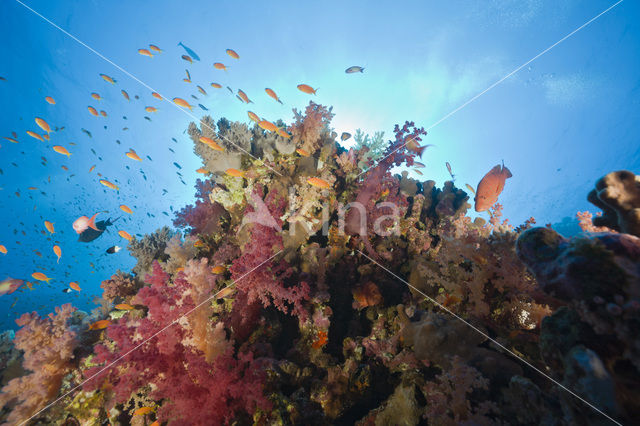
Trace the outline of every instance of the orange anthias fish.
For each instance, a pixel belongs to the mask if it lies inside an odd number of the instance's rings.
[[[70,288],[76,291],[80,292],[82,290],[77,282],[70,282],[69,285]]]
[[[222,274],[226,271],[226,267],[222,265],[217,265],[219,266],[212,267],[211,270],[212,273],[217,275]]]
[[[193,61],[191,57],[187,55],[183,55],[180,57],[184,60],[190,62],[188,63],[193,63]]]
[[[104,117],[107,117],[107,115],[106,111],[102,110],[100,110],[100,114]]]
[[[226,53],[231,57],[235,59],[239,59],[239,56],[234,50],[230,49],[226,49]]]
[[[97,100],[101,100],[102,99],[100,95],[99,94],[94,92],[95,93],[91,93],[91,97]]]
[[[226,170],[226,174],[233,177],[243,177],[244,175],[245,174],[241,171],[233,168],[230,168]]]
[[[421,146],[415,138],[411,137],[410,137],[405,140],[405,144],[408,150],[415,153],[419,156],[421,157],[422,156],[425,149],[434,145],[428,144],[430,145]]]
[[[88,106],[88,109],[91,114],[95,116],[98,116],[99,114],[97,110],[93,107],[92,106]]]
[[[118,310],[131,310],[135,309],[132,305],[124,303],[122,304],[118,304],[113,307]]]
[[[132,214],[133,212],[131,208],[126,205],[122,204],[124,205],[120,205],[119,208],[123,211],[129,214]]]
[[[222,299],[229,296],[233,294],[235,290],[235,287],[231,287],[229,286],[227,287],[226,287],[221,290],[215,295],[217,299]]]
[[[45,100],[50,104],[55,105],[56,103],[56,101],[51,96],[47,96],[46,98],[45,96]]]
[[[249,103],[253,103],[248,97],[246,94],[246,93],[239,89],[238,91],[238,95],[242,100],[243,101],[248,104]]]
[[[36,133],[32,131],[29,130],[25,132],[28,134],[28,135],[41,141],[44,141],[43,137]]]
[[[224,151],[224,148],[220,146],[217,142],[212,139],[207,137],[201,136],[199,139],[199,141],[205,144],[211,148],[218,151]]]
[[[25,281],[11,278],[5,278],[0,284],[0,296],[7,294],[11,294],[17,290],[21,286],[25,283],[23,282]]]
[[[16,140],[16,139],[4,136],[3,137],[3,138],[13,143],[18,143],[20,142]]]
[[[281,104],[282,104],[282,102],[277,95],[273,90],[269,88],[265,88],[265,91],[268,95]]]
[[[45,131],[45,132],[50,133],[51,130],[49,125],[44,119],[36,117],[35,120],[36,124]]]
[[[111,182],[105,179],[100,179],[99,182],[103,185],[111,189],[118,190],[119,190],[119,187]]]
[[[152,44],[149,45],[150,50],[152,50],[159,53],[163,51],[163,50],[156,45]]]
[[[88,172],[90,173],[94,170],[96,166],[94,165],[92,166],[91,166]]]
[[[325,180],[317,177],[313,177],[306,180],[312,186],[324,189],[330,189],[331,185]]]
[[[152,96],[160,100],[162,100],[163,99],[161,95],[160,94],[156,92],[152,92]]]
[[[71,156],[71,154],[66,148],[62,146],[56,145],[57,146],[53,146],[53,150],[58,153],[64,155],[69,156],[67,157]]]
[[[100,320],[91,324],[88,330],[101,330],[106,328],[111,324],[111,320]]]
[[[121,230],[117,232],[121,237],[129,241],[133,240],[133,237],[127,232],[123,230]]]
[[[221,63],[218,62],[213,64],[214,68],[218,69],[219,70],[223,70],[227,71],[227,67],[222,63]]]
[[[57,262],[58,264],[61,257],[62,254],[61,249],[58,245],[54,245],[53,248],[54,254],[56,254],[57,258]]]
[[[154,408],[152,407],[141,407],[134,411],[133,415],[136,416],[140,415],[144,415],[149,414],[154,411]]]
[[[105,74],[100,74],[101,77],[106,81],[112,84],[115,84],[116,80],[115,80],[111,77]]]
[[[487,210],[498,201],[498,197],[504,187],[506,179],[512,177],[512,173],[503,165],[497,165],[493,168],[482,178],[477,187],[475,201],[475,211],[479,212]]]
[[[286,139],[290,139],[292,137],[282,128],[278,128],[276,132],[277,132],[278,135]]]
[[[296,151],[299,155],[306,157],[309,157],[310,155],[310,153],[305,150],[301,148],[296,149]]]
[[[262,120],[257,123],[259,127],[260,127],[265,130],[273,132],[276,132],[278,128],[277,127],[275,124],[266,120]]]
[[[195,170],[197,171],[195,172],[202,174],[206,174],[209,172],[204,168],[200,168]]]
[[[128,158],[138,161],[143,161],[131,147],[128,153],[127,151],[125,154]]]
[[[96,227],[95,220],[96,216],[100,213],[96,213],[91,218],[85,217],[87,216],[82,216],[75,220],[72,225],[73,229],[75,230],[77,234],[80,234],[86,230],[86,229],[91,228],[97,231],[103,231]]]
[[[45,227],[51,234],[55,233],[54,226],[55,225],[51,222],[46,220],[44,221]]]
[[[150,113],[157,112],[157,108],[152,106],[147,106],[146,108],[145,106],[145,111]]]
[[[121,90],[121,93],[125,99],[129,101],[130,99],[129,95],[128,94],[125,90]]]
[[[248,116],[250,119],[251,120],[257,123],[261,121],[258,115],[252,112],[253,111],[248,111]]]
[[[7,250],[5,246],[4,245],[0,245],[0,253],[7,254],[8,251]]]
[[[199,85],[195,86],[197,87],[198,91],[202,94],[206,96],[207,94],[207,93],[204,88],[203,88]]]
[[[138,53],[141,55],[151,57],[153,57],[153,54],[149,51],[151,50],[145,49],[138,49]]]
[[[306,84],[300,84],[296,87],[301,91],[308,94],[312,94],[316,95],[316,93],[318,89],[314,89],[310,86]]]
[[[181,107],[187,108],[191,110],[192,110],[193,106],[191,105],[185,100],[181,98],[175,97],[177,98],[173,98],[173,102],[177,105]]]
[[[222,88],[222,85],[218,83],[213,82],[212,84],[211,82],[211,86],[218,89]]]
[[[35,272],[30,276],[35,279],[41,281],[45,281],[48,283],[52,278],[46,276],[44,273],[40,272]]]

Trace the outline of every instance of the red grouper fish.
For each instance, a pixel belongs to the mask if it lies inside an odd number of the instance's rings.
[[[506,179],[512,177],[512,174],[509,169],[501,165],[497,165],[493,168],[482,178],[477,187],[475,201],[475,211],[479,212],[487,210],[498,201],[498,197],[502,191],[504,187]]]

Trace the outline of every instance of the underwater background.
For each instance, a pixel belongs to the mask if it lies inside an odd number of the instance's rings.
[[[126,230],[136,241],[166,225],[175,231],[176,213],[196,201],[196,179],[229,180],[222,171],[196,171],[208,165],[193,149],[199,143],[188,130],[191,121],[203,130],[200,121],[205,115],[257,128],[246,113],[251,110],[267,121],[290,126],[296,119],[292,110],[305,111],[310,102],[332,108],[327,132],[336,132],[335,142],[348,150],[356,145],[356,130],[372,136],[384,131],[384,142],[398,140],[393,127],[409,121],[428,132],[420,140],[427,147],[421,157],[408,152],[411,161],[391,164],[389,170],[421,182],[432,179],[438,189],[451,180],[473,200],[471,191],[496,164],[504,164],[512,173],[499,196],[503,220],[516,227],[533,217],[539,227],[547,224],[567,238],[581,233],[576,212],[600,210],[586,199],[598,179],[615,170],[640,171],[640,7],[636,2],[578,1],[414,1],[232,2],[111,1],[63,2],[3,0],[0,4],[0,137],[0,199],[2,203],[0,277],[26,281],[15,291],[0,296],[0,330],[19,330],[15,319],[32,310],[44,317],[66,302],[87,313],[105,306],[101,284],[119,270],[128,272],[138,264],[118,230]],[[77,218],[98,213],[97,219],[116,222],[92,242],[80,242],[72,225]],[[332,188],[347,203],[359,174]],[[42,117],[51,128],[49,141],[31,137],[26,131],[47,134],[33,119]],[[467,209],[468,218],[490,220],[490,213]],[[270,172],[261,164],[255,165],[249,180]],[[154,268],[150,264],[136,271],[140,279]],[[232,211],[230,223],[242,221],[242,213]],[[193,108],[176,105],[173,98],[185,99]],[[309,84],[317,93],[304,93],[299,84]],[[71,155],[60,155],[52,146],[64,146]],[[118,186],[118,191],[99,183],[103,178]],[[345,73],[352,65],[364,68],[362,72]],[[264,92],[273,88],[281,104]],[[132,148],[141,161],[124,156]],[[38,271],[46,275],[48,282],[31,276]],[[244,91],[252,103],[241,100],[238,90]],[[113,246],[123,247],[118,253],[106,253]],[[292,307],[302,322],[301,306]],[[339,172],[321,176],[330,182]],[[44,221],[53,223],[54,233],[46,229]],[[423,169],[412,166],[414,161],[425,163]],[[52,246],[62,249],[59,261]],[[218,69],[212,64],[223,63],[228,69]],[[339,419],[338,409],[327,418]],[[205,244],[221,243],[201,237]],[[152,58],[137,50],[147,48]],[[200,58],[183,59],[194,52]],[[461,207],[456,194],[456,215]],[[236,278],[242,271],[230,269]],[[68,287],[77,282],[80,291]]]

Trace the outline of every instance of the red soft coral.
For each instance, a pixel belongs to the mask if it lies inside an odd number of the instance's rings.
[[[120,319],[108,328],[106,336],[115,343],[117,351],[113,351],[105,345],[96,345],[94,362],[106,363],[106,366],[93,367],[85,372],[89,380],[84,386],[85,390],[97,389],[104,383],[109,383],[113,391],[112,403],[122,403],[131,398],[132,394],[149,385],[152,389],[148,397],[163,402],[157,414],[159,419],[165,421],[179,421],[183,424],[227,424],[241,412],[253,413],[256,408],[266,409],[271,405],[262,393],[265,378],[260,362],[254,360],[251,353],[241,353],[235,358],[231,346],[212,363],[208,363],[202,351],[186,343],[194,339],[188,321],[171,322],[190,312],[196,306],[192,297],[192,286],[182,273],[172,284],[167,275],[156,261],[153,266],[153,274],[146,277],[146,281],[152,285],[140,289],[135,301],[148,307],[148,313],[145,318],[137,320]]]
[[[210,233],[215,232],[219,227],[218,221],[225,211],[222,206],[209,200],[208,195],[213,188],[214,184],[211,180],[202,181],[199,178],[196,183],[196,198],[195,205],[188,205],[176,213],[176,217],[173,222],[174,226],[182,228],[189,227],[191,234]]]

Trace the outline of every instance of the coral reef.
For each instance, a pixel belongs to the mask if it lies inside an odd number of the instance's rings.
[[[593,222],[595,226],[604,226],[622,232],[638,236],[640,236],[640,177],[629,171],[624,170],[609,173],[597,181],[594,189],[588,194],[588,200],[603,211],[602,215],[594,218]]]
[[[544,372],[622,423],[637,417],[640,358],[635,330],[640,329],[640,239],[628,234],[633,218],[630,180],[619,174],[598,185],[601,203],[607,200],[606,225],[622,233],[610,233],[584,212],[581,217],[589,233],[567,240],[549,228],[534,228],[534,218],[515,228],[502,218],[502,205],[491,207],[488,220],[467,217],[469,195],[449,180],[438,188],[433,180],[420,181],[394,172],[396,166],[412,166],[418,157],[406,144],[421,141],[426,132],[411,122],[395,127],[393,139],[382,147],[382,133],[370,140],[358,131],[358,148],[345,150],[331,130],[332,109],[311,102],[304,112],[294,111],[294,123],[275,122],[277,132],[207,116],[189,126],[189,134],[209,176],[196,184],[196,202],[178,212],[173,223],[182,233],[166,228],[131,242],[129,249],[138,261],[131,275],[119,272],[103,282],[102,308],[91,317],[70,315],[69,306],[47,320],[27,314],[15,339],[15,347],[25,351],[23,367],[30,372],[9,383],[1,397],[8,405],[3,414],[15,420],[43,407],[57,394],[64,396],[56,408],[43,413],[38,421],[110,424],[361,424],[595,424],[607,418],[539,373]],[[41,379],[50,385],[27,399],[16,393],[16,383],[33,386]],[[61,353],[36,353],[25,339],[64,349]],[[31,368],[44,363],[54,366],[43,374]],[[98,320],[103,327],[88,331],[88,322]],[[224,172],[230,168],[241,170],[242,174]],[[7,360],[16,354],[7,348]]]

